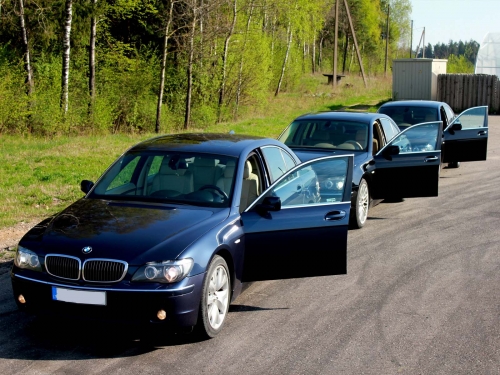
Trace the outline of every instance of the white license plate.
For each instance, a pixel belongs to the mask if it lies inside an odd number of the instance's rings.
[[[106,291],[89,291],[60,288],[52,286],[52,299],[54,300],[80,304],[101,305],[106,305]]]

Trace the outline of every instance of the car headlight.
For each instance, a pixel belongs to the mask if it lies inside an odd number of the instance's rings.
[[[194,262],[192,258],[184,258],[186,259],[164,261],[160,262],[151,262],[146,264],[137,270],[132,278],[132,281],[139,282],[149,282],[172,283],[179,281],[186,277],[192,269]]]
[[[42,270],[39,258],[36,253],[21,246],[18,246],[14,262],[17,267],[24,269],[28,269],[41,272]]]

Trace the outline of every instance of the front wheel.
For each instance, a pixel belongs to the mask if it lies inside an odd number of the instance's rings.
[[[197,328],[200,334],[206,338],[214,338],[221,330],[227,314],[230,302],[231,283],[227,263],[222,257],[215,255],[209,266],[203,285],[202,296],[200,305],[199,320]]]
[[[363,179],[361,179],[355,199],[351,212],[350,222],[353,229],[357,229],[362,228],[365,224],[368,216],[368,212],[370,203],[370,197],[369,190],[367,182]]]
[[[459,168],[460,166],[460,162],[452,162],[448,163],[448,168]]]

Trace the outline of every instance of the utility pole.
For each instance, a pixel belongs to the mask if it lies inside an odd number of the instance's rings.
[[[423,36],[422,34],[423,39],[423,43],[422,45],[423,49],[422,54],[422,58],[425,58],[425,26],[423,30]]]
[[[413,28],[413,20],[411,20],[411,28],[410,43],[410,54],[409,58],[413,57],[412,56],[412,44]]]
[[[344,4],[346,11],[350,27],[351,33],[353,37],[353,40],[357,55],[359,64],[365,87],[367,87],[367,83],[365,74],[362,62],[361,56],[357,42],[356,36],[351,17],[347,0],[344,0]],[[336,78],[335,76],[334,79]]]
[[[389,24],[390,10],[390,6],[388,3],[387,14],[386,33],[386,42],[385,61],[384,76],[387,76],[388,55],[389,45]]]
[[[338,27],[339,7],[339,1],[341,0],[336,0],[335,3],[335,21],[334,42],[334,46],[333,67],[333,72],[332,83],[333,87],[337,87],[337,61],[338,55],[337,57],[338,51],[337,52],[338,44]]]

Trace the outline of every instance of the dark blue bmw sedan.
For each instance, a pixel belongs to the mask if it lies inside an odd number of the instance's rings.
[[[195,328],[206,337],[215,337],[222,328],[231,302],[241,293],[243,282],[262,280],[345,274],[347,233],[349,219],[353,155],[324,156],[302,163],[288,147],[277,140],[225,134],[180,134],[157,137],[135,145],[114,162],[95,183],[85,180],[80,184],[85,196],[61,212],[43,221],[28,232],[20,241],[11,274],[14,296],[19,308],[31,312],[138,322],[177,329]],[[321,186],[336,186],[327,191]]]

